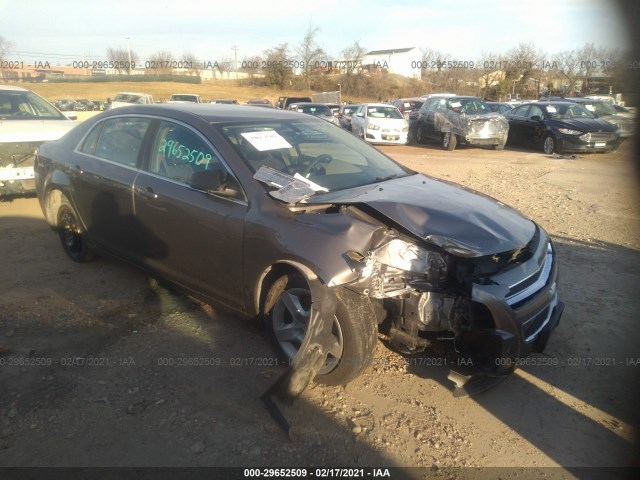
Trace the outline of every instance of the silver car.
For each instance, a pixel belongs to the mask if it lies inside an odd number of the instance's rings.
[[[20,87],[0,85],[0,195],[18,194],[27,193],[35,191],[34,173],[33,164],[37,148],[45,141],[56,140],[77,124],[47,101],[33,92]]]

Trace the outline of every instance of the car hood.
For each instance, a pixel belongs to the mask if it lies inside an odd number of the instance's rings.
[[[305,203],[328,203],[359,206],[366,210],[373,209],[387,219],[386,223],[393,227],[399,226],[427,242],[437,246],[452,254],[462,257],[476,257],[505,252],[524,246],[530,241],[536,230],[535,224],[513,209],[490,197],[420,174],[416,174],[342,192],[333,192],[312,196]]]
[[[406,121],[404,118],[400,119],[388,118],[368,118],[366,123],[377,125],[382,128],[397,129],[403,129],[406,125]]]
[[[591,132],[600,130],[607,132],[611,132],[615,130],[615,127],[609,122],[599,118],[592,119],[586,118],[583,119],[577,118],[570,119],[554,120],[553,122],[560,128],[566,128],[564,127],[572,128],[577,130]]]
[[[61,137],[68,131],[75,127],[77,123],[73,121],[64,119],[58,120],[0,120],[0,143],[19,142],[37,142],[55,140]]]

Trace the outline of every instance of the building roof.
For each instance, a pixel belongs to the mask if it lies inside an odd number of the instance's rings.
[[[366,55],[374,55],[389,54],[404,53],[412,50],[416,48],[417,47],[411,47],[407,48],[392,49],[386,50],[377,50],[368,52]]]

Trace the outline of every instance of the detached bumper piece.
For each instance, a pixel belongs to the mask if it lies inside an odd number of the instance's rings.
[[[267,390],[260,398],[274,420],[290,438],[290,425],[275,401],[276,399],[288,405],[303,392],[316,376],[325,362],[332,338],[332,329],[336,308],[336,299],[334,291],[317,280],[310,280],[309,284],[313,301],[311,306],[309,323],[306,335],[296,355],[291,362],[289,366]]]
[[[469,353],[475,364],[485,366],[480,368],[463,366],[450,370],[448,377],[455,385],[453,395],[457,398],[477,395],[491,388],[505,380],[513,371],[517,362],[518,354],[539,353],[544,350],[552,332],[558,325],[564,309],[564,304],[558,301],[549,319],[533,340],[526,344],[526,349],[522,349],[517,336],[501,330],[489,330],[481,332],[475,331],[465,332],[456,342],[465,352]]]

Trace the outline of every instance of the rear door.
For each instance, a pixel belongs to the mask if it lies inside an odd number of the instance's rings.
[[[144,245],[138,252],[139,262],[181,285],[231,306],[237,307],[242,305],[244,292],[242,283],[244,222],[248,204],[237,180],[211,143],[199,132],[185,124],[166,120],[161,120],[151,140],[147,162],[144,171],[136,178],[134,188],[134,205],[136,218],[151,239],[161,239],[160,243],[152,244],[155,248]],[[214,169],[221,171],[226,180],[226,188],[209,193],[193,189],[187,183],[195,172]]]
[[[528,127],[527,125],[528,121],[527,113],[529,109],[529,105],[524,105],[515,108],[508,113],[507,116],[509,123],[509,127],[508,138],[510,143],[515,144],[527,144],[532,142],[532,139],[528,135],[527,131]]]
[[[70,171],[72,199],[90,237],[96,246],[111,253],[130,260],[139,240],[140,231],[133,215],[133,185],[141,164],[144,141],[151,123],[150,118],[131,116],[121,116],[107,119],[95,125],[78,148]]]

